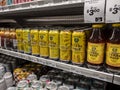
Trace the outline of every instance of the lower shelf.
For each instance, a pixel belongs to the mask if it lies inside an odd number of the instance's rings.
[[[88,69],[86,68],[73,65],[64,63],[62,62],[56,61],[49,59],[47,59],[39,57],[34,56],[21,53],[8,50],[4,49],[1,49],[0,47],[0,53],[15,57],[23,59],[37,63],[38,63],[52,67],[64,70],[70,72],[71,72],[82,75],[93,78],[104,81],[120,85],[120,77],[119,75],[115,75],[113,74],[100,71],[92,70],[93,69]]]

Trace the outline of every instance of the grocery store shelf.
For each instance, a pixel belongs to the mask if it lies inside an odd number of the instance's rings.
[[[84,1],[85,0],[36,0],[38,1],[33,1],[26,3],[13,5],[3,6],[5,7],[0,7],[0,18],[15,18],[19,17],[23,18],[34,17],[47,16],[51,16],[62,15],[60,16],[67,15],[83,15]]]
[[[43,25],[59,25],[63,24],[61,25],[66,24],[84,24],[84,22],[83,15],[75,15],[73,16],[60,16],[46,17],[42,17],[31,19],[25,19],[25,24],[24,25],[32,26],[35,25],[35,26],[38,25],[36,26]]]
[[[0,26],[2,27],[6,27],[7,24],[9,28],[10,27],[21,27],[19,26],[25,27],[29,27],[27,26],[32,27],[40,26],[44,25],[42,26],[46,25],[44,26],[49,25],[68,25],[72,24],[73,26],[73,24],[77,25],[78,24],[82,24],[83,26],[84,22],[83,16],[84,17],[83,15],[75,15],[73,16],[59,16],[45,17],[41,17],[26,19],[15,19],[17,20],[11,19],[0,19]]]
[[[113,74],[110,74],[105,72],[93,70],[82,67],[77,66],[69,64],[63,63],[61,62],[48,59],[46,59],[39,57],[34,56],[21,53],[8,50],[2,49],[0,49],[0,53],[1,53],[15,57],[23,59],[37,63],[38,63],[52,67],[60,69],[71,72],[82,75],[97,79],[104,81],[111,82],[112,84],[113,78]]]

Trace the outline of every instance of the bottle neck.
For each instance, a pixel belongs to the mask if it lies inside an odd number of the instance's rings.
[[[104,38],[102,33],[102,29],[100,28],[95,28],[94,30],[93,28],[92,34],[89,40],[91,42],[96,43],[100,43],[104,42]]]
[[[120,28],[115,27],[113,30],[112,34],[109,40],[110,41],[114,43],[120,43]]]

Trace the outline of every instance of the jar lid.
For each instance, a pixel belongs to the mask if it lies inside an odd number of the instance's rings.
[[[105,25],[103,24],[96,24],[92,25],[92,28],[101,28]]]

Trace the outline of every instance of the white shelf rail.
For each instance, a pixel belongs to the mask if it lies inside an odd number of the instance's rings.
[[[71,72],[82,75],[93,78],[108,82],[111,82],[112,84],[113,78],[113,74],[108,73],[100,71],[92,70],[93,69],[88,69],[86,68],[73,65],[64,63],[62,62],[56,61],[49,59],[47,59],[43,58],[30,55],[29,55],[22,53],[12,51],[3,49],[0,48],[0,53],[15,57],[23,59],[37,63],[45,65],[56,68],[61,69],[66,71]]]

